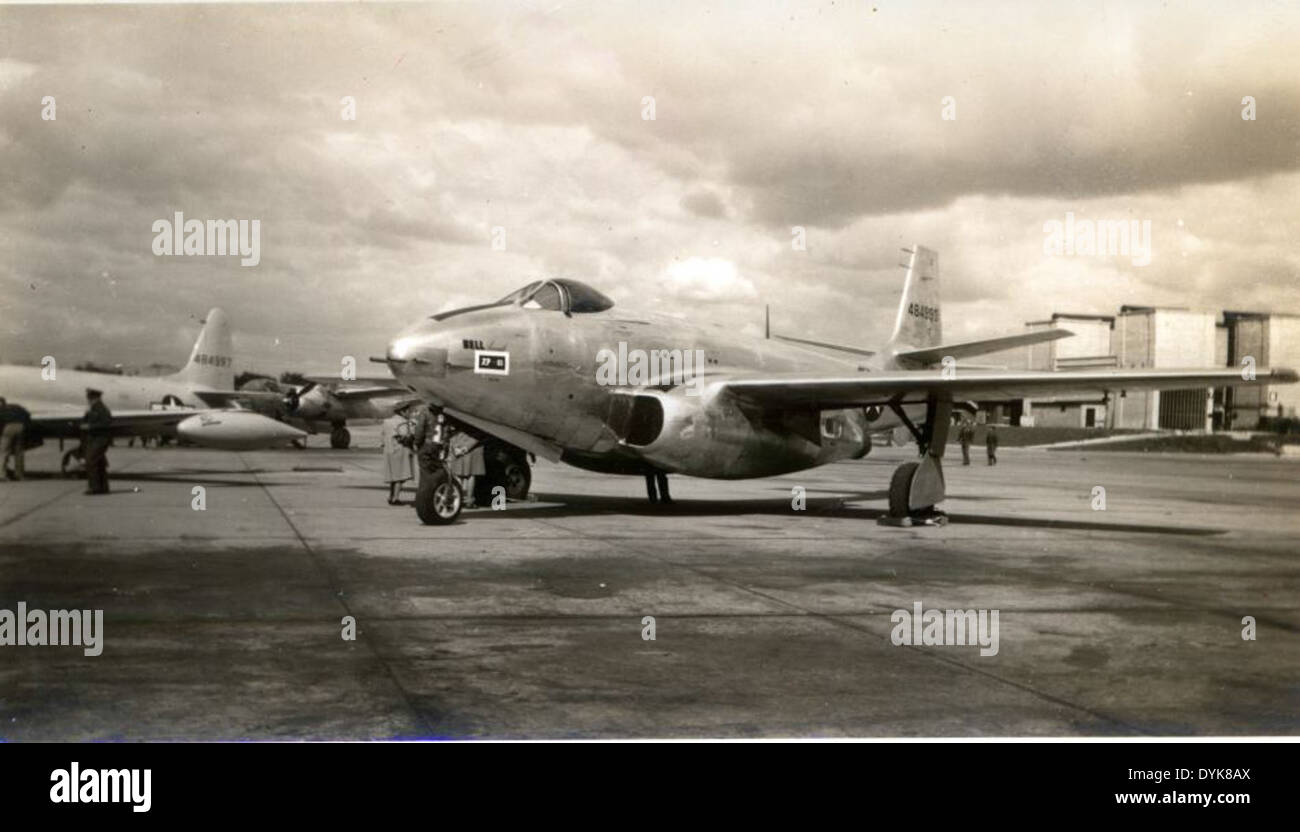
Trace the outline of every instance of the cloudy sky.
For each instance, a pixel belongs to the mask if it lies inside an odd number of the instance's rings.
[[[887,336],[901,281],[899,248],[918,241],[940,251],[948,339],[1010,331],[1053,312],[1112,313],[1123,303],[1300,312],[1300,13],[1294,3],[995,3],[547,2],[363,5],[0,6],[0,357],[14,361],[51,355],[139,364],[182,360],[208,307],[224,306],[236,325],[239,368],[337,370],[341,355],[379,355],[390,334],[423,314],[500,296],[541,275],[588,280],[627,306],[655,307],[760,332],[763,303],[771,303],[776,330],[869,347]],[[234,258],[155,256],[153,223],[181,211],[190,219],[260,219],[261,263],[246,269]],[[1152,261],[1143,267],[1122,256],[1046,257],[1044,224],[1069,212],[1082,219],[1151,221]],[[792,248],[792,226],[806,229],[806,251]],[[356,120],[343,119],[343,97],[356,100]],[[1255,98],[1255,120],[1242,119],[1244,96]],[[493,227],[505,228],[505,250],[493,250]],[[42,119],[44,97],[54,97],[56,118]]]

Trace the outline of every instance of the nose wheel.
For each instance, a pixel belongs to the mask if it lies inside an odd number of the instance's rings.
[[[459,484],[444,465],[430,470],[422,471],[415,501],[415,507],[420,520],[427,525],[445,525],[454,522],[460,514],[463,507],[463,496]]]

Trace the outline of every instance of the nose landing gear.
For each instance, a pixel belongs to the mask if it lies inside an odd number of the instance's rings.
[[[424,524],[441,525],[455,522],[469,496],[463,492],[457,470],[465,470],[452,464],[451,453],[454,438],[463,431],[480,440],[482,446],[475,451],[482,454],[485,472],[472,477],[474,502],[480,507],[496,506],[493,502],[498,499],[497,487],[503,489],[504,496],[511,501],[522,501],[527,499],[531,485],[531,473],[528,454],[521,449],[497,439],[471,430],[467,431],[459,424],[448,420],[442,428],[441,449],[438,460],[421,460],[420,480],[414,505],[421,520]]]

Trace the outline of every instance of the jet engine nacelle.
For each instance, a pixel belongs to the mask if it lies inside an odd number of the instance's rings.
[[[334,397],[328,389],[320,385],[310,385],[299,392],[296,403],[291,412],[296,417],[308,420],[325,420],[329,418],[332,411],[336,409]]]
[[[813,410],[791,414],[744,410],[737,399],[706,387],[699,395],[690,395],[685,387],[679,387],[669,391],[621,391],[613,395],[608,423],[624,445],[654,466],[672,472],[711,478],[743,478],[774,475],[799,470],[829,459],[861,456],[866,436],[859,426],[847,433],[853,439],[821,436],[820,412]]]
[[[250,411],[228,410],[215,410],[189,417],[178,423],[176,429],[179,436],[200,446],[234,450],[244,450],[277,446],[305,436],[304,432],[283,423]]]

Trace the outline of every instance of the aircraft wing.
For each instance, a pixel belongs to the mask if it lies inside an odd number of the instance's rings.
[[[194,395],[210,407],[214,408],[233,407],[239,407],[242,401],[262,401],[281,402],[286,394],[282,392],[251,390],[204,390],[202,391],[194,391]]]
[[[173,428],[186,418],[209,411],[187,408],[153,410],[117,410],[112,412],[111,436],[124,436],[152,435],[169,428]],[[57,410],[32,413],[30,431],[43,438],[79,438],[82,434],[83,412],[75,410]]]
[[[393,384],[393,385],[362,387],[342,387],[336,388],[331,391],[334,396],[341,400],[356,400],[387,397],[392,396],[409,395],[410,391],[404,387]]]
[[[347,380],[342,379],[339,374],[331,376],[303,376],[302,378],[307,382],[331,388],[346,384],[368,385],[378,387],[382,386],[403,388],[391,376],[387,377],[380,376],[372,377],[359,377],[355,379]]]
[[[855,375],[823,377],[789,374],[723,377],[713,383],[739,398],[766,409],[833,409],[881,405],[890,402],[921,402],[932,392],[956,400],[987,399],[1009,399],[1055,394],[1245,386],[1294,383],[1300,376],[1290,368],[1256,369],[1254,380],[1244,380],[1239,369],[1227,368],[1172,370],[1130,370],[1034,372],[1026,371],[976,371],[959,369],[949,378],[941,370],[890,371]]]

